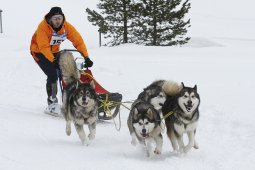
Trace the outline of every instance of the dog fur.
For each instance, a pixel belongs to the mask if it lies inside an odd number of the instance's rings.
[[[166,116],[169,112],[173,112],[170,116],[166,117],[165,121],[167,129],[167,134],[172,144],[173,150],[182,153],[186,153],[193,147],[198,149],[198,145],[195,140],[195,135],[199,117],[199,110],[200,98],[197,92],[197,88],[196,84],[193,88],[189,87],[185,87],[182,82],[182,87],[180,92],[174,95],[168,95],[167,99],[162,109],[163,115]],[[185,147],[183,140],[183,135],[185,132],[188,136],[189,142]],[[164,89],[167,94],[168,84],[165,84]]]
[[[82,143],[87,145],[89,144],[89,140],[93,140],[95,138],[96,130],[96,124],[98,113],[97,114],[98,108],[97,95],[95,91],[95,86],[93,81],[89,84],[80,83],[79,78],[79,73],[77,70],[75,62],[71,52],[63,52],[60,57],[60,62],[59,62],[62,75],[64,81],[66,86],[63,91],[63,98],[62,113],[66,121],[66,134],[69,136],[71,133],[71,122],[73,122],[76,130]],[[83,124],[87,124],[90,132],[87,139],[87,137],[83,128]]]

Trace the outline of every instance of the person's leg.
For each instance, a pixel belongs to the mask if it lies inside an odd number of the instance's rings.
[[[56,96],[57,94],[57,81],[53,82],[55,83],[51,83],[47,82],[46,85],[46,89],[48,97],[47,99],[48,105],[52,104],[53,103],[58,103],[58,100]]]
[[[35,60],[39,66],[46,75],[47,77],[46,90],[48,97],[47,102],[48,100],[48,105],[53,104],[51,103],[55,103],[59,102],[57,100],[56,94],[57,96],[57,79],[58,77],[56,69],[56,65],[48,60],[42,53],[36,53],[32,52],[32,55]]]

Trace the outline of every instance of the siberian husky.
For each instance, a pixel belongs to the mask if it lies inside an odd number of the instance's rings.
[[[95,138],[96,130],[96,123],[98,116],[98,108],[97,95],[95,91],[95,86],[93,81],[89,84],[84,84],[79,82],[79,73],[77,70],[75,62],[73,57],[70,52],[63,52],[60,57],[60,67],[63,79],[66,86],[63,91],[63,105],[61,109],[63,115],[66,121],[66,134],[69,136],[71,133],[71,122],[73,121],[76,130],[82,143],[87,145],[89,144],[89,140],[93,140]],[[90,133],[87,138],[83,128],[83,124],[87,124],[89,129]]]
[[[182,153],[186,153],[193,147],[197,149],[198,145],[195,140],[195,135],[199,117],[199,109],[200,99],[199,95],[197,91],[197,87],[196,84],[193,88],[189,87],[185,87],[182,82],[182,90],[178,94],[174,95],[168,96],[166,101],[162,109],[163,115],[166,116],[165,122],[167,129],[167,134],[172,144],[173,150]],[[183,133],[187,133],[189,141],[185,147],[183,140]],[[167,90],[167,85],[162,88]]]

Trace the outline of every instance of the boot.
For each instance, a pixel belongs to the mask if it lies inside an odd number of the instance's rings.
[[[49,83],[46,84],[46,89],[48,97],[47,99],[48,105],[50,105],[54,103],[58,103],[58,100],[56,96],[57,94],[57,84],[56,82],[51,84]]]
[[[58,100],[56,96],[57,94],[57,83],[53,83],[51,84],[47,83],[46,85],[46,89],[48,97],[47,99],[48,105],[48,106],[45,111],[46,114],[49,114],[55,116],[61,116],[60,113],[60,105],[58,104]]]

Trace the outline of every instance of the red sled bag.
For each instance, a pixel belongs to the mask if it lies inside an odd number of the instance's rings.
[[[95,90],[98,95],[99,106],[98,113],[98,118],[101,119],[105,120],[109,120],[115,117],[118,113],[120,108],[120,104],[115,104],[122,101],[122,95],[118,93],[111,93],[101,86],[95,79],[90,69],[87,68],[84,72],[84,70],[82,70],[80,78],[80,81],[83,83],[90,83],[93,79],[95,86]],[[112,112],[112,114],[106,113],[103,103],[109,106],[110,107],[106,109],[110,109]],[[114,105],[111,105],[112,104]]]
[[[90,69],[86,69],[85,71],[81,73],[80,80],[81,82],[86,84],[87,83],[89,84],[93,79],[95,86],[95,90],[97,94],[109,94],[109,92],[100,85],[94,78]]]

